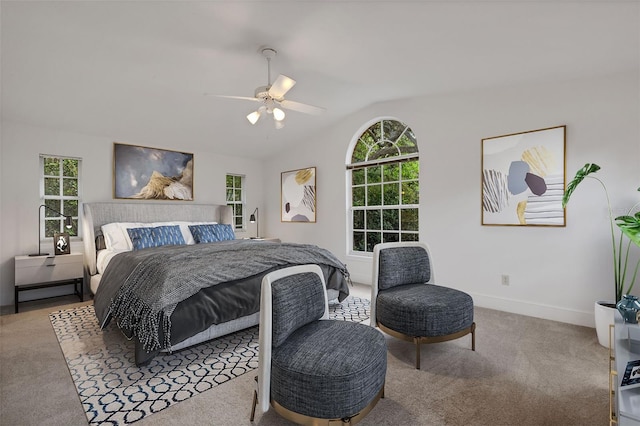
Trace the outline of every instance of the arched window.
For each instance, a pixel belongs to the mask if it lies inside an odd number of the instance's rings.
[[[354,143],[351,158],[347,165],[348,180],[351,184],[351,193],[349,205],[350,249],[351,253],[371,253],[375,245],[381,242],[418,241],[419,177],[419,157],[416,139],[412,130],[405,124],[399,121],[390,119],[380,119],[367,128]]]

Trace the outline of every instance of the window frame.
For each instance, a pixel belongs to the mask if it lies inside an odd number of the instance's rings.
[[[232,207],[232,220],[234,231],[236,230],[247,231],[246,208],[246,175],[235,173],[225,173],[225,199],[226,205]],[[228,200],[228,190],[235,191],[239,188],[235,186],[235,178],[240,178],[240,182],[241,200],[237,201],[233,200]],[[227,184],[229,176],[233,178],[233,186],[229,187]],[[237,214],[236,206],[240,206],[241,210],[241,214]],[[242,223],[238,227],[236,220],[238,217]]]
[[[393,118],[378,118],[368,123],[355,135],[350,147],[346,161],[347,211],[347,233],[347,254],[353,256],[372,256],[373,246],[368,250],[368,232],[379,233],[380,242],[395,240],[392,234],[397,234],[397,241],[419,241],[419,195],[420,191],[419,168],[419,156],[417,140],[413,139],[413,146],[414,152],[402,153],[398,142],[407,131],[413,132],[410,127],[400,120]],[[403,197],[402,184],[413,182],[417,187],[417,198],[415,202],[403,204]],[[404,129],[393,142],[385,139],[384,122],[393,121],[396,128],[399,123]],[[369,155],[374,152],[375,145],[396,147],[397,154],[369,160]],[[385,204],[385,188],[386,184],[397,184],[397,204]],[[403,213],[404,210],[414,210],[415,230],[402,230]],[[416,162],[418,168],[412,178],[404,178],[402,171],[402,163]],[[365,134],[371,135],[375,132],[370,130],[378,124],[382,130],[378,138],[370,146],[362,140]],[[393,229],[385,229],[384,211],[397,211],[397,215],[392,214],[396,221]],[[369,187],[379,186],[379,204],[369,205]],[[360,153],[364,151],[363,147],[357,148],[358,143],[363,143],[367,149],[366,158],[362,161],[353,162],[354,153],[358,148]],[[368,228],[368,216],[367,211],[381,211],[375,223],[376,227]],[[398,165],[397,175],[387,180],[384,172],[385,166]],[[363,205],[354,205],[354,190],[358,188],[364,188],[363,195]],[[369,169],[380,166],[380,178],[372,182],[369,181]],[[357,211],[363,211],[362,220],[363,228],[355,228],[354,218]],[[364,250],[356,250],[356,235],[359,231],[363,233],[362,242]],[[362,180],[354,184],[354,171],[364,170]],[[402,236],[411,236],[405,240]],[[385,231],[387,231],[387,239],[385,239]]]
[[[47,200],[55,200],[59,202],[62,207],[54,209],[66,215],[63,202],[76,200],[77,204],[77,214],[71,215],[75,230],[75,235],[70,235],[71,241],[81,240],[82,236],[81,216],[82,196],[82,158],[69,156],[46,154],[39,154],[39,178],[40,200],[39,206],[47,204]],[[65,178],[70,179],[74,176],[64,176],[64,160],[73,160],[77,161],[77,192],[77,196],[64,195],[64,182]],[[53,235],[49,236],[46,235],[47,228],[46,223],[56,221],[60,223],[58,233],[69,232],[64,225],[64,216],[59,217],[54,215],[48,216],[46,212],[53,213],[49,210],[39,208],[39,220],[40,234],[42,237],[41,242],[46,241],[53,238]],[[45,174],[45,160],[47,158],[60,160],[59,169],[59,175],[49,175]],[[59,178],[60,181],[57,195],[46,194],[45,182],[47,178]]]

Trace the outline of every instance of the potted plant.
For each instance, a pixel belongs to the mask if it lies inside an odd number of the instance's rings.
[[[628,266],[630,251],[633,243],[640,247],[640,211],[632,216],[633,211],[639,206],[640,202],[633,205],[626,215],[617,217],[614,220],[608,191],[603,181],[591,175],[601,169],[596,163],[586,163],[576,174],[572,181],[568,184],[563,196],[562,205],[565,208],[572,194],[578,185],[585,179],[592,179],[600,183],[605,193],[609,215],[612,246],[614,278],[614,301],[597,301],[595,305],[595,316],[598,339],[601,345],[608,347],[608,329],[613,320],[616,304],[625,295],[630,294],[635,282],[640,264],[639,259],[629,280],[627,265]],[[625,245],[624,236],[628,237]]]

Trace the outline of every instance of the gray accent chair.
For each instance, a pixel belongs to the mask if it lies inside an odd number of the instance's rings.
[[[420,242],[378,243],[374,248],[373,265],[373,278],[371,298],[371,325],[379,328],[389,335],[416,344],[416,369],[420,369],[420,347],[422,343],[433,343],[451,340],[470,334],[472,338],[472,350],[475,350],[475,337],[474,306],[472,297],[464,292],[435,284],[432,259],[427,244]]]
[[[381,332],[364,324],[328,319],[328,305],[322,270],[316,265],[301,265],[274,271],[266,275],[262,281],[259,338],[259,359],[257,389],[254,393],[251,421],[254,421],[256,406],[264,413],[271,407],[284,418],[299,424],[354,424],[364,417],[383,396],[387,362],[387,350],[385,337]]]

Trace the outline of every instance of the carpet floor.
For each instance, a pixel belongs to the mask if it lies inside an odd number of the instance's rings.
[[[422,370],[414,369],[414,346],[388,336],[388,365],[385,396],[359,425],[366,426],[390,425],[411,426],[608,426],[608,350],[598,344],[594,329],[476,307],[477,339],[475,352],[471,351],[469,335],[451,342],[424,346],[422,350]],[[87,418],[50,322],[49,313],[56,309],[39,306],[29,309],[38,302],[28,302],[20,314],[0,315],[0,425],[87,425]],[[139,421],[136,426],[177,425],[253,425],[249,420],[253,391],[255,387],[254,374],[248,373],[216,386]],[[271,410],[255,418],[254,426],[291,425]],[[68,308],[86,305],[92,302],[76,303],[70,296]],[[362,297],[366,297],[368,286],[362,286]]]
[[[157,355],[148,365],[139,368],[135,365],[133,341],[127,340],[112,321],[104,330],[100,329],[92,305],[52,312],[50,319],[68,366],[79,396],[86,413],[89,424],[131,424],[257,368],[258,364],[258,330],[257,326],[171,353]],[[330,305],[330,318],[335,319],[360,322],[369,319],[369,300],[350,297],[341,303]]]

